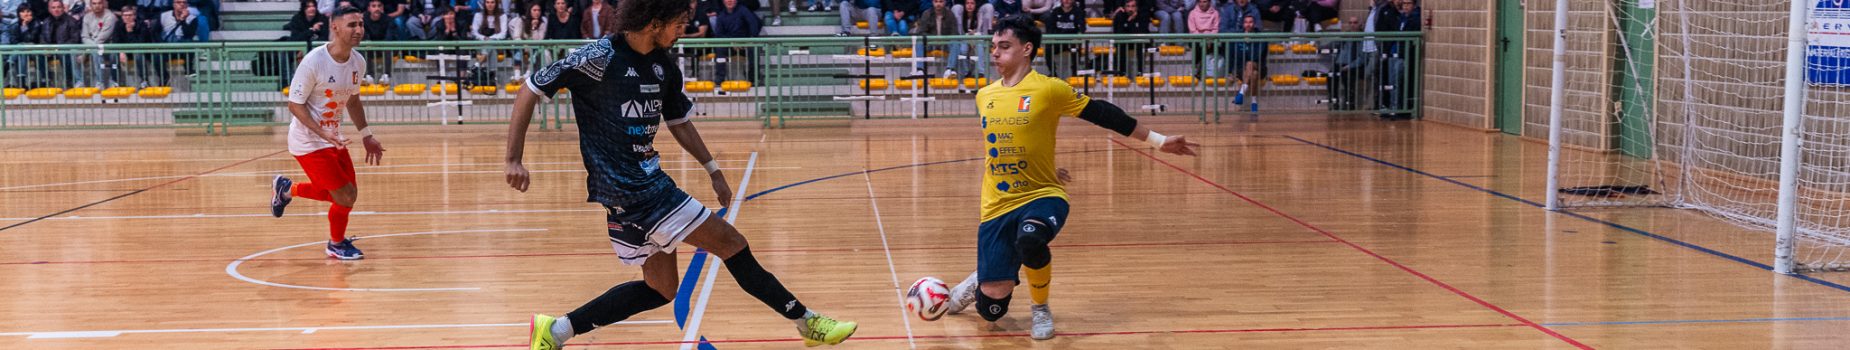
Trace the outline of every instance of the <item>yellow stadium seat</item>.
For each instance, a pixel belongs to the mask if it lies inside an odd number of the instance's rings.
[[[496,58],[497,62],[501,61],[505,61],[507,59],[507,55],[504,53],[497,53]]]
[[[1036,55],[1037,56],[1044,56],[1046,55],[1045,50],[1045,48],[1037,48]]]
[[[404,61],[408,63],[421,63],[425,61],[422,58],[414,55],[407,55],[403,57]]]
[[[1293,45],[1291,48],[1292,53],[1297,54],[1315,54],[1317,51],[1317,47],[1313,44],[1299,44],[1297,45]]]
[[[524,83],[520,81],[516,81],[508,83],[504,87],[504,91],[510,93],[514,93],[520,91],[523,86],[524,88]]]
[[[941,89],[945,90],[957,88],[960,80],[948,78],[931,78],[929,81],[929,86],[933,89]]]
[[[103,90],[102,90],[100,94],[104,99],[118,99],[127,98],[135,95],[136,91],[136,88],[130,87],[115,87]]]
[[[891,52],[892,57],[897,58],[911,58],[914,54],[914,50],[907,48],[899,48],[901,49],[896,49]]]
[[[424,93],[427,88],[426,84],[397,84],[392,90],[396,95],[407,96],[420,95]]]
[[[1153,85],[1157,87],[1163,86],[1166,82],[1166,80],[1161,78],[1156,78],[1144,76],[1140,76],[1135,78],[1135,82],[1137,86],[1142,87],[1149,87]]]
[[[290,91],[290,87],[285,87],[279,92],[284,96],[288,96]]]
[[[1113,77],[1110,77],[1109,82],[1111,86],[1116,87],[1127,87],[1131,85],[1132,81],[1130,78],[1121,76],[1117,76]]]
[[[144,88],[139,90],[138,95],[140,98],[149,99],[159,99],[168,97],[172,92],[173,88],[164,86],[156,86]]]
[[[1172,86],[1182,87],[1185,86],[1193,86],[1198,82],[1197,78],[1193,76],[1170,76],[1168,79],[1168,84]]]
[[[454,94],[460,89],[455,83],[443,83],[441,84],[433,84],[429,86],[429,91],[434,94]]]
[[[887,56],[888,52],[882,48],[876,48],[872,49],[862,48],[857,51],[858,55],[873,57],[878,57]]]
[[[496,86],[490,85],[478,85],[470,88],[469,91],[471,94],[486,95],[494,95],[498,93],[500,89]]]
[[[701,56],[701,60],[704,61],[711,61],[715,60],[717,56],[716,53],[708,53],[706,54]]]
[[[1068,77],[1066,80],[1069,85],[1074,88],[1080,88],[1085,87],[1090,77],[1076,77]]]
[[[989,80],[985,77],[986,78],[964,78],[962,82],[965,88],[974,89],[979,89],[989,84]]]
[[[744,92],[749,91],[752,86],[751,82],[739,80],[730,80],[722,82],[720,87],[722,91],[729,92]]]
[[[1327,85],[1329,78],[1327,77],[1316,76],[1312,77],[1303,77],[1304,82],[1310,85],[1320,86]]]
[[[25,94],[26,89],[20,88],[4,88],[4,99],[11,100],[19,97]]]
[[[1281,74],[1272,76],[1271,79],[1272,83],[1276,85],[1297,85],[1302,82],[1302,78],[1295,75]]]
[[[1186,54],[1186,48],[1182,46],[1176,45],[1164,45],[1159,47],[1159,54],[1165,56],[1180,56]]]
[[[1230,84],[1230,79],[1226,78],[1209,78],[1203,80],[1203,83],[1208,86],[1214,87],[1227,86]]]
[[[1114,48],[1109,46],[1099,46],[1091,48],[1091,52],[1096,55],[1106,55],[1111,54],[1114,50]]]
[[[83,87],[64,90],[63,96],[67,99],[88,99],[94,97],[99,90],[95,88]]]
[[[1086,18],[1086,24],[1090,27],[1112,27],[1112,19],[1108,18],[1096,17]]]
[[[1272,54],[1284,54],[1287,50],[1285,46],[1281,44],[1272,44],[1268,46],[1268,52]]]
[[[870,24],[866,21],[857,21],[855,25],[856,29],[868,29]]]
[[[886,90],[889,85],[886,79],[868,79],[858,82],[860,87],[865,90]]]
[[[949,54],[943,50],[931,50],[927,52],[927,57],[940,58],[946,58]]]
[[[386,94],[387,89],[384,85],[372,84],[370,85],[364,85],[359,89],[359,94],[363,96],[378,96]]]
[[[50,99],[54,98],[63,92],[61,88],[46,87],[44,88],[38,88],[30,90],[26,94],[27,98],[32,99]]]
[[[917,79],[901,79],[895,81],[894,84],[896,89],[904,90],[915,89],[913,88],[923,86]]]
[[[708,81],[692,81],[684,83],[683,90],[689,93],[694,93],[709,92],[713,91],[712,87],[712,82]]]

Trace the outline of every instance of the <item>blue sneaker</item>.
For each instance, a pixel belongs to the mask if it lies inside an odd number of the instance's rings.
[[[1241,92],[1242,93],[1237,93],[1233,100],[1233,104],[1239,105],[1245,103],[1245,97],[1246,97],[1245,93]]]
[[[272,208],[272,213],[274,217],[281,217],[286,207],[292,200],[292,195],[290,191],[292,187],[292,181],[286,177],[279,175],[273,179],[273,196],[270,204]]]
[[[358,248],[354,246],[351,239],[347,239],[339,242],[329,242],[325,251],[328,256],[342,260],[356,260],[363,259],[363,254]]]
[[[1255,102],[1250,105],[1250,111],[1253,113],[1258,113],[1259,111],[1259,103]]]

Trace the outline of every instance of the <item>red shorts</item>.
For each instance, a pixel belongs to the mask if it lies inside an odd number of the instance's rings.
[[[355,168],[346,149],[336,147],[318,150],[305,155],[294,156],[314,186],[330,191],[345,187],[350,184],[355,184]]]

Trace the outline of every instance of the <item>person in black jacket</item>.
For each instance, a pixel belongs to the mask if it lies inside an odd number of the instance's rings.
[[[1114,34],[1149,34],[1152,21],[1152,13],[1140,6],[1141,1],[1135,0],[1126,0],[1123,6],[1115,10],[1112,15]],[[1138,41],[1120,41],[1117,54],[1117,70],[1125,76],[1132,76],[1141,71],[1145,62],[1145,49],[1149,47],[1148,42]]]
[[[552,22],[547,26],[547,30],[544,34],[544,40],[573,40],[582,39],[580,33],[581,21],[577,8],[571,0],[552,0]]]
[[[16,55],[8,60],[8,66],[17,67],[13,72],[13,80],[8,85],[34,88],[44,86],[48,71],[46,59],[37,55],[25,56]],[[35,45],[45,43],[47,28],[47,21],[38,19],[34,11],[28,6],[21,6],[17,11],[19,21],[17,26],[11,29],[15,31],[13,35],[19,45]],[[32,69],[32,74],[28,74],[28,68]]]
[[[120,20],[113,33],[114,43],[136,44],[157,43],[161,42],[157,26],[151,20],[139,18],[139,8],[135,5],[131,4],[122,6],[118,15]],[[134,68],[140,87],[155,86],[167,86],[169,77],[166,67],[166,60],[155,54],[145,53],[123,54],[117,60],[121,62],[134,62]],[[126,70],[118,70],[117,81],[126,82]],[[158,80],[153,82],[149,79],[151,72]]]
[[[51,15],[46,24],[47,31],[43,41],[47,44],[81,44],[81,21],[70,13],[63,0],[50,0],[48,7]],[[67,84],[78,81],[79,55],[65,55],[61,60],[64,70],[64,83],[62,87],[75,87]]]
[[[320,11],[315,1],[305,1],[301,3],[301,8],[284,28],[290,32],[287,40],[294,41],[326,41],[329,30],[327,17]]]
[[[725,7],[719,15],[714,28],[714,38],[744,38],[757,37],[762,29],[761,19],[753,12],[738,4],[746,1],[732,0],[724,0]],[[757,57],[751,48],[737,48],[736,53],[747,58],[746,72],[743,80],[751,81],[756,84]],[[716,76],[714,80],[727,80],[728,64],[716,60],[715,67]],[[722,47],[716,50],[719,59],[727,59],[735,53],[735,49]]]
[[[1086,27],[1085,20],[1087,16],[1083,5],[1074,0],[1061,0],[1060,5],[1049,14],[1050,21],[1045,24],[1047,34],[1056,34],[1075,35],[1084,33]],[[1079,55],[1074,52],[1079,46],[1074,44],[1055,44],[1051,43],[1046,45],[1046,61],[1049,74],[1068,77],[1075,75],[1078,65],[1077,59]],[[1061,64],[1067,67],[1065,71],[1055,68],[1056,64]]]
[[[1410,91],[1412,76],[1408,62],[1417,59],[1407,47],[1406,42],[1383,41],[1381,45],[1382,69],[1379,106],[1382,110],[1396,110],[1410,108],[1413,96]],[[1394,0],[1393,6],[1382,13],[1376,23],[1376,32],[1421,32],[1421,15],[1419,5],[1413,0]],[[1405,120],[1412,119],[1412,115],[1407,113],[1384,113],[1380,117],[1390,120]]]

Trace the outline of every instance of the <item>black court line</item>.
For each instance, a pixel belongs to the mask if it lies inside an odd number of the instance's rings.
[[[0,227],[0,231],[4,231],[87,208],[131,196],[176,183],[196,178],[201,176],[269,157],[285,152],[287,150],[280,150],[268,154],[230,164],[195,174],[139,189],[126,193],[57,212],[37,217],[33,219],[9,225],[4,227]]]

